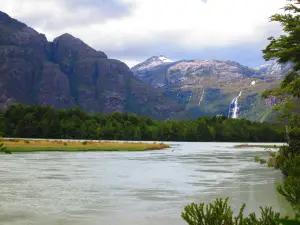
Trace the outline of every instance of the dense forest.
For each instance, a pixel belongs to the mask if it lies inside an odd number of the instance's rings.
[[[217,141],[240,142],[280,142],[284,141],[284,130],[281,125],[275,124],[253,122],[242,119],[230,119],[226,117],[202,117],[196,120],[160,121],[145,117],[140,117],[134,114],[127,114],[113,113],[109,115],[97,114],[89,114],[77,108],[65,110],[58,110],[45,106],[27,106],[26,105],[11,105],[6,111],[1,113],[1,118],[3,125],[2,131],[6,137],[38,138],[69,139],[135,140],[164,141]]]

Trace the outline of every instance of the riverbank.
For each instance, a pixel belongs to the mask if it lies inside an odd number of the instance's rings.
[[[258,145],[246,144],[242,144],[240,145],[235,145],[234,148],[270,148],[268,149],[272,148],[274,149],[278,149],[283,146],[281,145],[282,146],[278,145]]]
[[[72,140],[68,141],[56,140],[41,140],[19,139],[5,139],[3,142],[6,147],[6,150],[13,153],[16,152],[31,152],[54,151],[64,151],[68,152],[85,151],[136,151],[159,150],[169,148],[170,146],[166,144],[162,143],[143,143],[117,142],[101,141],[97,142],[93,141],[76,141]]]

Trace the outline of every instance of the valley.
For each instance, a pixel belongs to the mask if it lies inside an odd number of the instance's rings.
[[[49,106],[59,109],[66,109],[78,107],[89,113],[98,113],[109,114],[113,112],[128,113],[134,113],[140,116],[145,116],[160,120],[181,119],[193,119],[203,116],[213,116],[220,115],[235,118],[244,118],[254,121],[265,121],[272,120],[271,108],[278,103],[275,98],[261,99],[262,92],[278,85],[284,75],[293,68],[291,64],[281,65],[274,63],[269,63],[256,68],[250,68],[233,61],[226,61],[209,59],[205,60],[185,60],[173,61],[162,55],[154,56],[130,69],[126,64],[118,60],[109,58],[104,52],[93,49],[81,40],[67,33],[55,38],[51,43],[44,34],[39,33],[25,24],[12,18],[4,12],[0,12],[0,87],[0,106],[4,111],[11,104],[19,103],[29,105],[38,105]]]

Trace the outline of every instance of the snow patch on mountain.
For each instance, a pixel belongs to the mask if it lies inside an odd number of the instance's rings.
[[[175,62],[162,55],[159,56],[154,56],[139,64],[138,64],[130,69],[133,71],[139,71],[143,70],[152,69],[152,68],[160,65]]]
[[[164,62],[168,62],[166,63],[171,62],[175,62],[173,61],[168,58],[164,56],[160,56],[158,57],[159,59],[160,60]]]
[[[293,66],[293,64],[292,63],[280,64],[276,62],[271,62],[262,65],[256,68],[255,69],[260,72],[268,75],[275,76],[282,76],[286,74],[287,73],[292,70]]]

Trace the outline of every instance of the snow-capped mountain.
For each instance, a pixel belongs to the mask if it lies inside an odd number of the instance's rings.
[[[132,68],[131,69],[136,71],[147,70],[148,68],[151,69],[154,67],[164,64],[168,64],[174,62],[168,58],[162,55],[158,56],[154,56],[139,64],[138,64]]]
[[[259,119],[263,116],[266,109],[260,94],[264,91],[278,85],[284,74],[291,68],[290,64],[286,65],[282,65],[275,63],[269,63],[256,68],[250,68],[234,61],[224,60],[188,60],[172,61],[163,56],[155,56],[135,66],[131,69],[136,77],[156,88],[163,88],[164,94],[175,100],[179,103],[185,105],[186,109],[192,112],[195,116],[208,115],[228,114],[228,106],[239,96],[237,116],[244,117],[248,119]]]
[[[263,73],[267,75],[276,76],[282,76],[286,74],[287,73],[292,70],[293,66],[293,64],[292,63],[280,64],[274,61],[274,62],[267,63],[260,66],[256,68],[254,68],[258,71]]]
[[[182,60],[174,62],[167,59],[162,60],[155,56],[156,57],[152,57],[144,62],[139,64],[131,69],[137,77],[145,82],[150,83],[153,87],[158,87],[174,85],[190,85],[195,84],[203,86],[202,82],[206,80],[212,81],[213,80],[218,83],[227,83],[246,78],[253,78],[261,76],[261,72],[247,67],[233,61],[213,60]]]
[[[138,64],[130,69],[134,72],[135,76],[147,83],[151,83],[155,88],[158,88],[164,86],[164,79],[160,79],[163,78],[160,76],[157,80],[152,75],[148,76],[149,74],[147,73],[152,73],[154,70],[156,74],[160,74],[160,75],[165,73],[164,71],[168,66],[173,64],[175,62],[162,55],[159,56],[154,56],[139,64]]]

